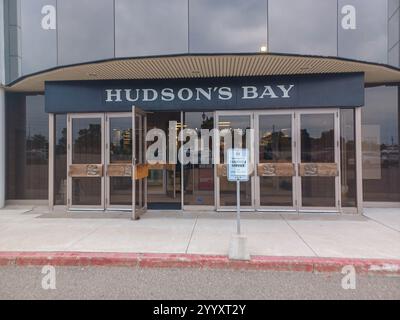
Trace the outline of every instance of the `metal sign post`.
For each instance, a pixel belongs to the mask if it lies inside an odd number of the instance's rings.
[[[230,259],[241,260],[247,260],[250,258],[247,252],[246,244],[247,238],[241,235],[240,191],[240,183],[249,181],[249,151],[246,149],[228,149],[228,170],[227,175],[228,181],[232,182],[236,182],[237,198],[237,234],[233,236],[231,242],[229,255]]]
[[[237,234],[240,235],[241,233],[241,227],[240,210],[240,182],[241,181],[237,180]]]

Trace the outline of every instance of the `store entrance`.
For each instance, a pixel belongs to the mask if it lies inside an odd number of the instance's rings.
[[[252,157],[253,169],[252,176],[249,182],[243,184],[241,191],[241,203],[244,209],[264,211],[325,212],[338,212],[340,205],[340,154],[339,111],[335,109],[327,110],[275,111],[249,112],[217,112],[217,121],[221,134],[221,141],[218,156],[217,185],[217,209],[221,211],[234,209],[236,202],[236,184],[227,181],[224,161],[226,156],[226,144],[248,148]],[[236,132],[238,129],[241,137],[235,141],[227,141],[222,132]],[[229,139],[233,139],[234,135],[228,135]]]
[[[135,218],[147,208],[147,199],[146,195],[148,170],[145,160],[145,134],[147,130],[146,114],[139,109],[134,107],[132,113],[104,113],[82,114],[68,114],[67,160],[68,166],[67,191],[67,205],[69,210],[123,210],[132,211]]]

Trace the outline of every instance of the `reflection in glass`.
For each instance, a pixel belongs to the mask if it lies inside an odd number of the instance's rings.
[[[339,15],[338,38],[338,55],[342,57],[382,63],[387,63],[388,45],[388,33],[387,0],[339,0]],[[341,20],[344,16],[341,12],[341,8],[348,5],[354,6],[356,13],[356,24],[355,29],[344,29],[341,25]],[[398,22],[396,28],[399,29]]]
[[[115,33],[116,57],[122,57],[139,56],[160,55],[184,53],[188,53],[188,1],[186,0],[124,0],[119,0],[115,2]]]
[[[340,137],[341,145],[341,177],[342,207],[356,207],[357,203],[356,198],[356,166],[355,131],[355,126],[354,109],[342,109],[340,113],[341,115],[341,139]]]
[[[259,163],[293,163],[292,156],[292,115],[263,115],[259,117]],[[260,206],[285,206],[289,207],[293,206],[293,181],[292,177],[260,177]]]
[[[57,20],[58,42],[58,64],[65,65],[90,61],[113,58],[114,56],[114,0],[64,0],[57,2]]]
[[[259,52],[262,46],[266,46],[267,36],[267,0],[190,0],[189,13],[190,46],[189,50],[191,53],[240,52]]]
[[[102,118],[72,118],[72,164],[102,164]],[[102,203],[102,178],[96,177],[72,177],[72,206],[100,206]]]
[[[102,122],[101,118],[74,118],[72,124],[72,164],[102,164],[102,146],[101,123]]]
[[[109,159],[111,164],[132,164],[132,116],[127,117],[109,117],[109,137],[110,143],[109,148],[110,152]],[[109,183],[110,189],[109,201],[112,206],[132,206],[132,179],[129,177],[110,177]]]
[[[110,177],[110,205],[132,206],[132,179],[129,177]]]
[[[398,87],[392,87],[382,87],[366,88],[366,100],[365,107],[362,108],[362,141],[363,163],[363,183],[364,201],[389,202],[400,202],[400,165],[399,142],[399,110]]]
[[[335,141],[334,118],[334,114],[303,114],[301,117],[301,163],[335,163]],[[302,201],[302,207],[335,207],[335,177],[324,177],[315,176],[311,177],[301,177]]]
[[[130,164],[132,161],[132,118],[128,117],[114,118],[113,117],[109,119],[110,125],[110,163],[126,163]]]
[[[226,164],[227,160],[225,152],[230,148],[224,146],[228,144],[229,147],[250,148],[247,144],[246,137],[247,139],[246,130],[251,128],[251,121],[250,116],[233,116],[220,116],[218,126],[220,130],[224,130],[229,134],[225,137],[223,137],[223,132],[221,132],[220,149],[220,164]],[[236,206],[236,182],[232,182],[228,181],[227,177],[219,177],[220,199],[220,206]],[[240,197],[241,205],[246,206],[252,206],[252,194],[251,179],[247,182],[242,182],[240,190],[241,192]]]
[[[302,54],[311,54],[333,56],[337,55],[337,0],[295,0],[268,0],[268,12],[269,40],[268,47],[270,52]]]
[[[48,115],[45,111],[44,102],[44,96],[40,95],[34,96],[28,96],[21,94],[14,94],[8,93],[6,96],[6,120],[7,124],[6,129],[7,178],[6,189],[6,198],[10,200],[43,200],[48,199],[48,149],[49,151],[48,136],[49,131],[48,122]]]
[[[208,152],[209,162],[204,164],[201,160],[201,154],[199,153],[197,157],[200,164],[193,164],[191,163],[184,166],[184,205],[207,205],[211,206],[214,205],[214,166],[212,160],[213,159],[212,152],[212,140],[210,137],[209,142],[209,148]],[[198,133],[199,145],[198,149],[201,150],[201,130],[212,130],[214,127],[214,119],[212,113],[207,113],[189,112],[184,114],[184,121],[186,128],[194,130]]]
[[[102,195],[101,178],[94,178],[72,178],[72,206],[101,206]]]
[[[335,163],[335,145],[334,114],[308,114],[306,115],[301,115],[301,163]]]
[[[56,8],[56,0],[22,0],[20,5],[21,7],[21,37],[20,41],[21,45],[22,61],[21,65],[22,71],[22,75],[25,75],[54,67],[57,65],[57,31],[52,29],[48,30],[43,30],[41,21],[43,20],[42,7],[50,5]]]

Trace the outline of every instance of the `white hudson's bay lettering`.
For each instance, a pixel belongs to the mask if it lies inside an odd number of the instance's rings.
[[[276,85],[254,86],[245,86],[237,88],[233,88],[228,86],[221,87],[171,88],[165,88],[157,89],[153,88],[119,89],[105,89],[106,97],[105,102],[121,103],[128,102],[150,102],[161,101],[174,103],[179,101],[183,102],[216,101],[218,100],[223,101],[235,100],[268,99],[284,99],[291,98],[291,92],[295,85]]]
[[[289,86],[282,85],[278,85],[274,87],[272,86],[264,86],[262,90],[261,91],[258,87],[252,86],[244,86],[242,87],[243,91],[242,99],[250,100],[253,99],[260,99],[269,98],[273,99],[282,98],[290,98],[290,92],[294,87],[294,85],[287,85]]]

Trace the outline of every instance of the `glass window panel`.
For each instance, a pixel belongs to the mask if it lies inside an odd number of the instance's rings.
[[[306,163],[335,163],[335,147],[334,114],[312,114],[310,115],[301,115],[301,162]]]
[[[355,126],[354,109],[342,109],[340,113],[341,117],[340,121],[341,127],[341,177],[342,207],[356,207],[357,204],[356,200],[357,196],[356,191],[356,166],[355,131]]]
[[[390,18],[399,7],[400,5],[400,1],[398,0],[388,0],[388,15]]]
[[[100,206],[102,198],[102,187],[101,178],[94,178],[72,178],[72,206]]]
[[[110,205],[121,205],[132,206],[132,179],[129,177],[110,177]]]
[[[362,133],[363,171],[363,183],[364,201],[376,201],[381,202],[400,201],[400,167],[399,144],[399,110],[398,87],[375,87],[366,89],[366,102],[365,106],[362,110]]]
[[[400,21],[399,22],[400,11],[396,11],[396,13],[389,19],[388,26],[388,48],[390,49],[394,47],[399,41]]]
[[[335,207],[335,177],[302,177],[302,181],[301,185],[302,191],[302,207]]]
[[[209,142],[209,149],[207,153],[209,161],[208,164],[201,161],[204,155],[199,154],[198,157],[200,164],[195,164],[190,163],[184,166],[184,201],[185,205],[207,205],[211,206],[214,205],[214,169],[212,151],[212,140],[210,137]],[[214,118],[212,113],[205,113],[191,112],[189,113],[185,113],[185,122],[186,128],[194,130],[198,133],[199,149],[201,152],[201,130],[211,130],[209,132],[214,129]]]
[[[101,128],[102,118],[74,118],[72,121],[72,164],[102,164],[102,139]]]
[[[266,45],[267,37],[267,1],[265,0],[190,0],[189,15],[190,52],[195,53],[236,52],[259,52],[261,47]]]
[[[334,56],[337,54],[337,0],[295,0],[269,0],[268,5],[268,24],[269,28],[268,33],[269,36],[268,45],[270,52],[278,52],[300,54],[310,54]]]
[[[27,96],[19,94],[7,94],[6,104],[7,130],[7,199],[14,200],[43,200],[48,199],[48,152],[49,148],[48,139],[48,115],[44,109],[44,96],[40,95],[34,96]]]
[[[117,57],[160,55],[183,53],[188,53],[188,0],[138,0],[134,1],[130,0],[116,0],[115,4],[116,52]]]
[[[120,118],[109,118],[110,124],[110,163],[132,163],[132,117],[122,117]]]
[[[389,59],[388,63],[393,66],[398,67],[400,66],[400,47],[399,43],[393,47],[389,52],[389,56],[388,59]]]
[[[259,163],[292,163],[292,115],[263,115],[259,117]],[[291,177],[260,177],[260,202],[261,206],[293,206],[293,183]]]
[[[36,72],[53,67],[57,66],[57,34],[55,29],[45,30],[42,26],[42,20],[45,16],[42,12],[42,8],[49,5],[56,8],[56,0],[21,0],[21,25],[22,67],[22,74],[24,75]]]
[[[334,114],[306,114],[301,116],[301,163],[335,163],[335,125]],[[335,177],[301,176],[302,204],[303,207],[335,207]]]
[[[57,2],[58,24],[58,54],[59,64],[63,65],[110,58],[114,57],[114,0],[60,0]]]
[[[339,6],[338,45],[339,43],[338,52],[339,56],[349,58],[383,63],[387,63],[387,54],[388,48],[387,35],[388,29],[387,4],[387,0],[339,0]],[[343,16],[341,13],[341,8],[346,5],[351,5],[355,7],[356,11],[356,29],[343,29],[341,25],[341,20]]]

